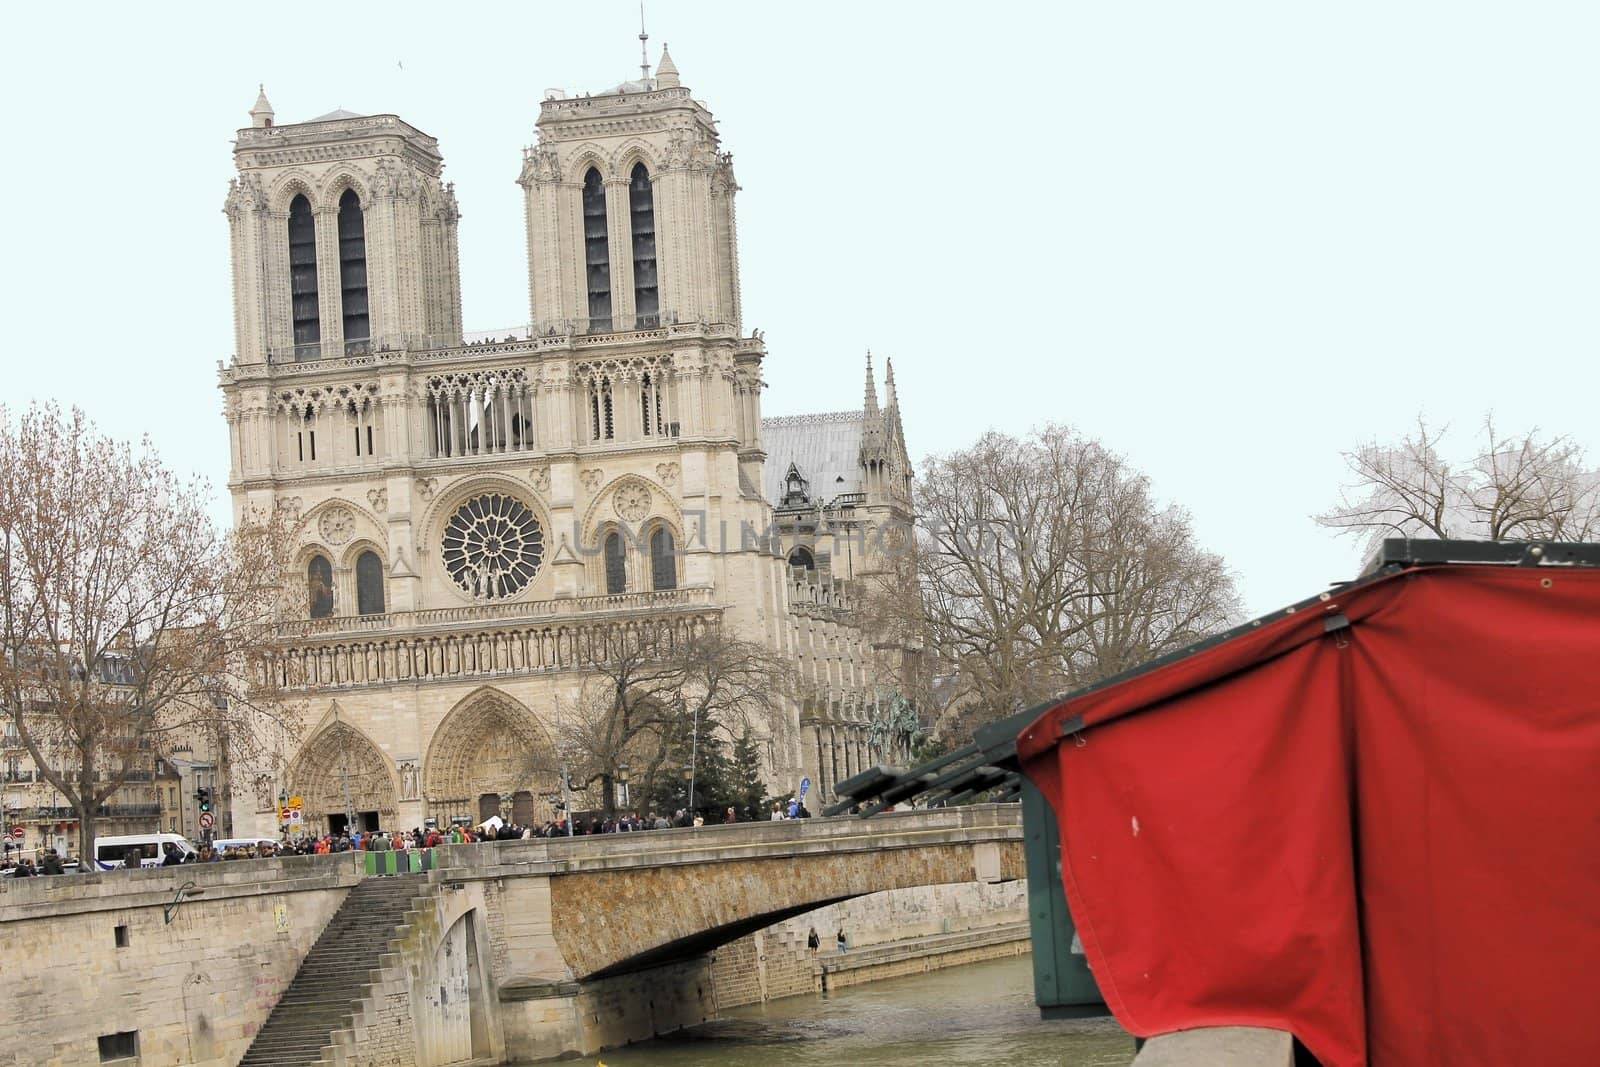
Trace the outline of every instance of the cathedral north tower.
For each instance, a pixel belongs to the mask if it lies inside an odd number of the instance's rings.
[[[526,150],[519,182],[526,194],[532,323],[536,331],[595,333],[699,322],[740,326],[734,197],[737,190],[730,155],[720,150],[715,120],[681,83],[675,64],[664,48],[655,77],[626,82],[600,95],[548,93],[537,122],[538,144]]]

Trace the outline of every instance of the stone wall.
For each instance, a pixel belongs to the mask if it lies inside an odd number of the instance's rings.
[[[325,925],[359,877],[358,856],[288,859],[0,882],[0,931],[9,1009],[0,1020],[0,1064],[69,1067],[100,1061],[99,1036],[135,1031],[140,1062],[225,1067],[238,1061]],[[181,904],[171,907],[183,885],[192,884]]]
[[[829,989],[1028,951],[1026,881],[996,884],[974,883],[918,887],[873,894],[820,908],[729,943],[716,951],[711,972],[718,1009],[822,991],[825,974]],[[807,949],[807,935],[814,926],[823,944],[814,959]],[[843,926],[850,951],[841,959],[837,954],[835,937]]]

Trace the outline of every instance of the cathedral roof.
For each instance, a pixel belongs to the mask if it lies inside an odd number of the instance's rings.
[[[792,463],[810,483],[814,503],[828,504],[840,494],[862,492],[860,454],[864,425],[864,414],[860,410],[763,418],[761,425],[762,444],[767,455],[764,474],[764,496],[775,506],[783,500],[785,477]]]
[[[352,112],[342,108],[338,109],[306,121],[311,122],[317,122],[334,121],[346,119],[367,117],[358,113]]]

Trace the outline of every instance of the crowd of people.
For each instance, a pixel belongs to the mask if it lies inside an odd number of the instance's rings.
[[[197,853],[185,853],[169,843],[163,851],[161,866],[232,861],[287,856],[325,855],[355,851],[404,851],[435,848],[443,845],[539,838],[554,838],[699,827],[706,823],[704,814],[681,807],[671,814],[638,811],[577,816],[570,820],[561,812],[537,825],[507,822],[495,817],[475,826],[455,824],[442,827],[432,825],[397,831],[361,829],[291,837],[286,831],[281,840],[234,841],[202,844]],[[53,849],[45,849],[37,863],[24,859],[7,872],[13,878],[65,873],[63,862]],[[813,817],[801,798],[773,802],[766,817],[772,821]],[[758,820],[758,809],[748,808],[742,813],[730,805],[719,821],[726,824]],[[131,868],[139,864],[136,850],[126,865]]]
[[[66,869],[63,859],[54,848],[46,848],[41,852],[37,862],[25,857],[20,858],[12,864],[9,857],[0,873],[15,878],[34,877],[44,875],[59,875],[65,873]]]

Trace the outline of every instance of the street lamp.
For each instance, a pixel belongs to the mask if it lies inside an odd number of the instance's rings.
[[[695,771],[692,763],[683,769],[682,773],[686,783],[688,798],[688,804],[687,813],[692,820],[694,813],[694,783]]]
[[[631,799],[629,794],[630,766],[625,762],[618,765],[617,770],[617,780],[621,788],[621,804],[625,809],[631,806]]]

